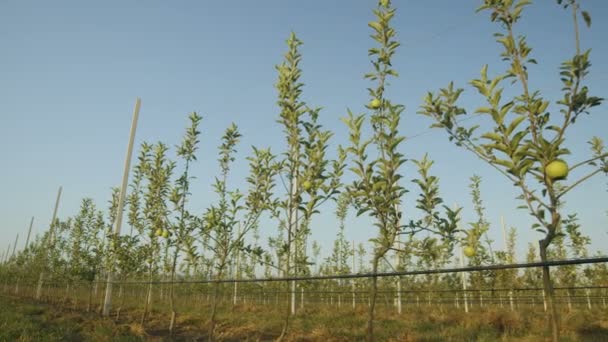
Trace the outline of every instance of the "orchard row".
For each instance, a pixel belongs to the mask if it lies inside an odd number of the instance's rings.
[[[348,209],[371,218],[378,233],[371,241],[370,272],[375,274],[387,265],[387,255],[396,256],[392,267],[403,269],[417,267],[436,268],[448,263],[461,246],[471,265],[513,262],[513,245],[506,251],[492,251],[479,186],[481,178],[471,177],[471,189],[477,220],[465,229],[459,222],[461,208],[444,206],[437,177],[431,174],[432,160],[427,156],[413,162],[418,169],[416,207],[423,214],[419,217],[402,215],[401,205],[407,192],[402,169],[407,160],[401,145],[405,138],[398,130],[404,106],[386,97],[387,80],[398,75],[391,62],[400,44],[391,23],[396,13],[389,0],[380,0],[369,25],[375,46],[368,50],[373,70],[364,76],[371,81],[366,114],[349,113],[343,120],[349,132],[349,141],[338,147],[335,159],[327,156],[332,133],[317,122],[322,111],[302,101],[300,40],[293,33],[288,37],[285,58],[277,67],[278,121],[283,129],[286,149],[277,155],[270,148],[253,148],[249,157],[248,189],[242,191],[228,182],[241,134],[235,124],[226,129],[218,149],[220,172],[212,186],[218,198],[201,214],[188,209],[192,176],[190,167],[197,161],[202,116],[192,112],[182,141],[177,148],[175,161],[170,159],[168,146],[162,143],[140,145],[126,198],[125,214],[131,232],[116,235],[113,230],[119,212],[120,190],[113,191],[107,216],[89,199],[84,199],[76,217],[53,221],[50,230],[2,266],[3,275],[18,281],[39,273],[39,289],[46,277],[95,282],[113,274],[118,280],[143,279],[150,281],[143,317],[149,309],[153,279],[174,280],[187,277],[221,279],[226,277],[301,276],[319,272],[341,274],[355,271],[355,255],[365,258],[365,246],[351,246],[343,228]],[[435,93],[429,92],[418,112],[434,121],[432,126],[443,130],[452,142],[494,168],[518,189],[521,206],[535,218],[533,228],[544,234],[537,248],[542,261],[566,257],[564,242],[567,236],[576,256],[584,255],[589,241],[580,231],[576,215],[564,215],[561,209],[566,193],[595,175],[608,172],[608,156],[600,138],[592,137],[590,157],[570,166],[562,159],[567,153],[566,134],[583,114],[603,101],[591,94],[584,80],[590,69],[589,50],[581,52],[577,17],[581,16],[589,26],[591,19],[575,0],[556,1],[573,14],[575,25],[574,56],[561,65],[562,98],[557,101],[559,112],[547,112],[550,101],[529,86],[527,68],[536,63],[524,36],[516,36],[513,31],[529,1],[485,0],[479,10],[489,13],[491,21],[500,24],[501,31],[495,34],[508,70],[491,77],[484,65],[478,78],[469,83],[486,100],[472,111],[458,106],[458,99],[463,90],[451,84]],[[319,248],[314,242],[310,248],[311,221],[331,200],[337,203],[336,214],[340,229],[330,258],[324,263],[318,262]],[[553,340],[559,339],[559,332],[551,272],[544,266],[541,276],[551,319]],[[373,340],[378,280],[374,276],[369,287],[367,338]],[[265,249],[259,239],[260,218],[267,217],[277,224],[278,234],[269,240]],[[511,279],[498,279],[496,274],[477,273],[469,281],[477,286],[492,288]],[[292,298],[285,305],[285,319],[280,340],[288,334],[289,318],[295,311],[295,281],[285,285]],[[490,118],[490,127],[466,126],[462,118],[480,114]],[[172,315],[169,329],[173,330],[176,317],[173,282],[168,290]],[[507,99],[501,94],[505,86],[520,90],[518,95]],[[217,303],[214,299],[211,312],[211,337],[215,331]],[[577,277],[575,269],[563,268],[568,275],[556,274],[560,280]],[[215,284],[214,298],[218,297],[219,282]]]

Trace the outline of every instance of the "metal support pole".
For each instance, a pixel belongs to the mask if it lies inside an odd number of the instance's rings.
[[[62,191],[62,187],[60,185],[58,192],[53,213],[50,225],[48,238],[47,243],[47,248],[52,247],[53,243],[53,230],[56,218],[56,216],[59,204]],[[38,285],[35,298],[38,300],[40,299],[42,292],[42,288],[44,280],[45,274],[44,268],[40,275]]]
[[[120,235],[121,227],[122,223],[123,211],[127,188],[130,166],[132,152],[136,130],[139,113],[141,102],[140,98],[137,98],[133,115],[127,152],[124,168],[121,188],[117,210],[114,233],[116,237]],[[107,317],[110,313],[112,301],[112,291],[113,275],[115,264],[115,256],[111,256],[110,268],[108,272],[105,297],[102,314]]]

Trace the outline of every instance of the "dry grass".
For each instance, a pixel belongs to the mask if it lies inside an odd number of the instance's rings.
[[[407,309],[400,317],[390,308],[379,308],[375,332],[379,341],[543,341],[547,339],[546,317],[542,311],[522,310],[513,312],[497,308],[477,308],[468,314],[458,310],[438,310],[423,307]],[[60,328],[48,330],[49,336],[100,341],[129,340],[164,341],[170,340],[183,341],[206,341],[208,334],[208,306],[204,305],[186,312],[179,312],[177,318],[177,329],[170,338],[168,329],[169,315],[166,311],[152,311],[145,325],[140,326],[141,309],[123,308],[120,321],[100,318],[97,313],[85,313],[83,308],[73,311],[70,303],[62,307],[36,304],[30,300],[1,297],[0,306],[5,308],[0,314],[1,322],[6,321],[2,315],[7,315],[7,304],[18,304],[17,314],[32,318],[35,324],[37,317],[44,317],[44,324]],[[349,307],[315,307],[311,305],[298,312],[291,320],[288,341],[358,341],[364,338],[366,322],[366,307],[360,306],[353,310]],[[284,308],[261,307],[250,304],[240,304],[233,308],[229,306],[222,307],[218,315],[217,336],[220,341],[271,341],[277,338],[282,328]],[[597,307],[593,310],[579,310],[561,315],[563,341],[608,341],[608,312]],[[37,341],[42,334],[38,333],[4,336],[0,324],[0,340]],[[21,324],[19,319],[7,318],[8,324]]]

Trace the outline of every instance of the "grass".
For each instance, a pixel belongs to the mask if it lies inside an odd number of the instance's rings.
[[[111,320],[104,320],[78,312],[71,313],[45,304],[36,303],[26,300],[12,297],[0,296],[0,341],[81,341],[85,340],[94,341],[140,341],[144,339],[117,326]]]
[[[96,313],[85,313],[84,306],[72,311],[73,304],[53,306],[26,299],[0,295],[0,341],[143,341],[206,341],[209,307],[204,303],[179,310],[175,334],[170,339],[168,328],[169,316],[165,306],[155,305],[162,310],[153,311],[145,326],[138,324],[142,309],[131,306],[123,309],[120,320],[103,319]],[[378,311],[375,331],[378,341],[548,341],[546,318],[542,311],[524,310],[512,312],[507,309],[489,308],[466,314],[459,310],[439,310],[411,307],[400,316],[395,315],[394,310],[383,309]],[[316,307],[310,305],[303,309],[290,320],[289,341],[359,341],[364,339],[366,319],[366,307],[359,305],[355,311],[346,306],[340,308],[324,306]],[[224,341],[271,341],[280,335],[284,307],[277,309],[246,304],[239,304],[233,310],[230,305],[222,307],[218,316],[218,339]],[[593,310],[577,310],[571,313],[562,312],[562,341],[608,341],[608,312],[600,307]]]

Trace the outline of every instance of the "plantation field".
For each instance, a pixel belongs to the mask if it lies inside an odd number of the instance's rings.
[[[138,323],[141,310],[124,310],[119,320],[102,318],[96,313],[87,313],[84,307],[74,307],[65,303],[49,304],[2,294],[0,298],[0,341],[158,341],[207,341],[208,306],[195,312],[186,312],[178,317],[178,326],[173,337],[169,336],[165,312],[153,311],[145,329]],[[546,341],[545,318],[540,312],[513,312],[493,308],[466,314],[452,310],[433,310],[411,308],[400,316],[379,309],[377,341]],[[304,309],[293,318],[291,331],[286,338],[290,341],[359,341],[365,338],[365,308],[354,311],[347,309]],[[280,335],[282,320],[281,312],[245,304],[241,304],[232,309],[227,307],[219,310],[216,338],[221,341],[261,341],[274,340]],[[562,341],[608,341],[608,313],[600,308],[596,310],[584,310],[562,313]]]
[[[136,47],[143,40],[154,41],[154,53],[115,51],[108,55],[129,56],[140,65],[187,66],[182,72],[165,70],[159,78],[146,73],[145,78],[111,69],[111,87],[86,76],[95,88],[73,80],[70,101],[46,93],[34,102],[30,87],[6,98],[20,99],[14,109],[0,106],[0,113],[16,113],[10,133],[7,165],[20,165],[2,179],[20,186],[2,184],[0,240],[0,341],[555,341],[608,341],[608,255],[605,243],[606,211],[605,188],[608,171],[605,116],[590,120],[589,113],[605,102],[597,79],[591,78],[591,45],[602,45],[604,36],[590,40],[591,9],[598,10],[599,26],[607,13],[576,0],[539,1],[535,8],[530,0],[479,0],[475,11],[484,15],[486,23],[443,40],[450,53],[434,48],[425,53],[410,37],[427,41],[436,36],[411,20],[410,12],[430,26],[431,15],[414,10],[413,3],[372,0],[356,19],[366,31],[371,45],[354,36],[336,36],[336,41],[355,48],[330,65],[330,27],[321,29],[315,8],[304,21],[320,30],[316,36],[290,28],[280,59],[277,46],[261,44],[262,35],[248,25],[233,29],[225,22],[235,10],[204,10],[199,13],[231,13],[211,30],[195,31],[193,44],[209,48],[223,58],[214,63],[208,50],[188,54],[198,59],[186,63],[181,48],[157,47],[157,40],[133,36],[122,44],[111,38],[112,46]],[[117,76],[138,80],[138,88],[119,92],[142,92],[147,102],[137,134],[142,99],[136,98],[121,179],[101,176],[118,168],[114,159],[119,121],[111,121],[110,109],[82,96],[83,89],[113,89],[127,82]],[[228,56],[252,58],[258,45],[274,54],[274,96],[263,92],[247,99],[248,88],[264,89],[269,63],[237,62]],[[49,191],[40,182],[60,182],[49,222],[46,207],[36,201]],[[447,1],[437,8],[443,26],[459,7]],[[35,119],[28,102],[40,103],[54,116]],[[345,78],[334,84],[325,78],[350,73],[351,67],[367,84]],[[106,64],[79,54],[65,65]],[[561,30],[566,19],[572,25],[547,40],[548,18]],[[366,51],[369,64],[364,74],[351,54]],[[179,51],[180,59],[154,62],[160,51]],[[418,51],[429,57],[411,64],[420,74],[402,66]],[[104,21],[99,32],[81,32],[88,42],[104,35],[108,25]],[[203,110],[189,112],[184,130],[174,113],[197,107]],[[87,106],[83,109],[46,106],[79,100]],[[17,217],[31,212],[27,233],[19,229]],[[167,75],[200,78],[170,86]],[[323,78],[303,78],[303,51],[312,74]],[[44,84],[36,78],[10,81],[6,84]],[[94,97],[112,103],[118,94],[95,93]],[[239,31],[239,39],[217,36],[217,31]],[[22,56],[54,56],[53,51],[37,50]],[[193,66],[217,69],[223,73],[197,73]],[[167,92],[186,91],[197,83],[194,97]],[[135,30],[155,35],[153,31],[128,20]],[[93,151],[95,128],[103,150]],[[166,109],[179,99],[189,100],[176,110]],[[240,64],[260,74],[235,72]],[[13,41],[38,41],[28,33]],[[352,16],[347,12],[331,16],[331,21]],[[43,32],[63,32],[67,30],[41,26]],[[243,19],[253,16],[242,1]],[[65,44],[86,51],[70,37]],[[246,86],[241,77],[255,79],[255,86]],[[33,69],[18,63],[10,71]],[[34,123],[51,123],[37,132]],[[45,71],[39,79],[56,81]],[[44,227],[33,230],[42,215]],[[66,147],[54,142],[67,136]],[[130,31],[116,24],[117,34]],[[269,12],[272,23],[282,16]],[[443,138],[426,135],[440,130]],[[266,117],[272,100],[275,111]],[[285,13],[300,13],[290,6]],[[213,42],[204,36],[213,31]],[[336,107],[324,109],[329,100]],[[236,111],[235,103],[247,105]]]

